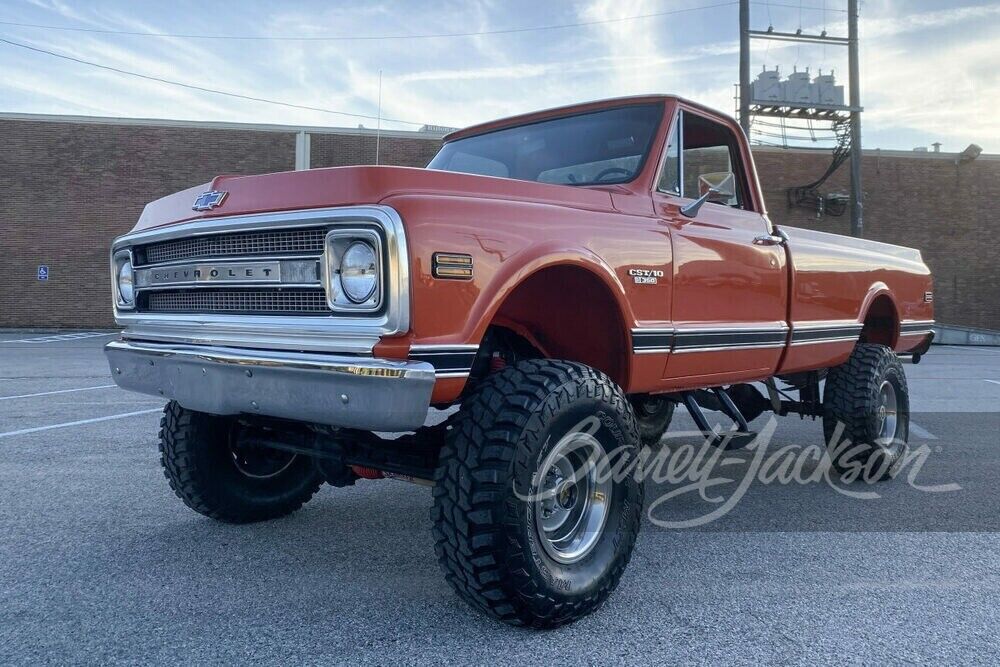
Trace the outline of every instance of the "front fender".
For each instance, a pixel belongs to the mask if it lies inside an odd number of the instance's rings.
[[[570,266],[587,270],[601,281],[618,306],[618,314],[623,323],[634,322],[634,317],[623,286],[615,272],[605,260],[588,248],[553,241],[529,247],[504,263],[484,290],[484,298],[478,300],[462,333],[463,340],[478,344],[504,302],[525,280],[542,270],[562,266]],[[553,285],[553,289],[559,290],[569,286]]]
[[[412,343],[424,345],[478,344],[503,301],[527,278],[544,269],[559,266],[579,267],[596,277],[612,297],[624,322],[635,321],[622,281],[609,257],[628,257],[630,249],[652,245],[641,229],[630,236],[621,230],[638,228],[632,217],[609,211],[588,210],[537,202],[437,196],[398,195],[387,202],[399,212],[406,227],[410,254]],[[462,253],[472,257],[474,274],[471,280],[434,278],[432,268],[434,253]]]

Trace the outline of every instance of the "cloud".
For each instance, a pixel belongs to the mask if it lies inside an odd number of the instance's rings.
[[[127,70],[293,103],[370,114],[377,113],[378,73],[383,70],[383,116],[457,126],[527,111],[596,98],[652,92],[676,92],[731,113],[738,50],[734,6],[675,16],[613,22],[564,30],[448,39],[330,42],[245,42],[113,36],[10,28],[10,38]],[[942,0],[869,0],[862,6],[864,137],[885,147],[909,147],[915,136],[942,140],[958,149],[973,140],[992,151],[1000,151],[1000,123],[992,112],[1000,103],[1000,6],[995,3],[955,6]],[[243,34],[360,35],[490,30],[531,25],[601,21],[703,4],[704,0],[665,4],[660,0],[589,0],[577,5],[514,0],[446,1],[431,12],[414,0],[336,6],[308,0],[306,4],[260,5],[254,12],[226,13],[226,22],[198,21],[197,31]],[[0,45],[0,110],[35,111],[319,125],[356,125],[356,119],[226,98],[101,71]],[[174,4],[139,5],[121,0],[77,4],[59,0],[30,0],[11,9],[10,20],[156,32],[190,29],[189,8]],[[842,49],[773,43],[755,52],[758,67],[765,53],[768,65],[800,63],[845,71]],[[828,13],[830,34],[844,34],[843,13]],[[775,7],[774,18],[798,16],[792,8],[781,16]],[[384,127],[412,128],[385,122]]]
[[[615,65],[603,77],[609,90],[616,94],[624,92],[651,91],[663,86],[663,78],[670,78],[670,74],[662,72],[658,75],[647,68],[638,68],[629,60],[637,53],[653,62],[665,58],[669,47],[668,36],[656,29],[658,23],[654,20],[614,21],[587,28],[595,37],[596,45],[600,52],[606,54]],[[584,21],[601,21],[651,13],[661,8],[658,4],[644,0],[593,0],[580,11],[580,19]]]
[[[921,12],[899,13],[898,6],[883,1],[879,9],[883,14],[864,19],[862,25],[862,100],[866,109],[862,119],[869,133],[882,142],[896,135],[916,139],[918,143],[944,142],[944,150],[960,151],[970,142],[978,143],[989,151],[1000,151],[1000,120],[994,112],[1000,105],[1000,50],[997,36],[1000,25],[1000,5],[967,6]],[[887,146],[883,147],[909,148],[905,145]]]
[[[988,20],[992,18],[1000,17],[1000,5],[988,5],[953,7],[946,9],[921,12],[912,12],[900,11],[903,3],[895,3],[886,7],[884,15],[871,18],[865,18],[859,26],[859,31],[864,39],[872,39],[906,34],[918,31],[944,27],[973,20]]]

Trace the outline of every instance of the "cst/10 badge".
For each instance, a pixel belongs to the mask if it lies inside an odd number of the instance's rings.
[[[635,268],[637,269],[630,269],[628,273],[632,276],[635,284],[644,285],[654,285],[658,283],[658,279],[664,277],[664,271],[660,270]]]

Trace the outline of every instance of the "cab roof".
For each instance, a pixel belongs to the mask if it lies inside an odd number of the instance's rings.
[[[529,124],[548,119],[624,106],[653,103],[678,102],[695,107],[721,118],[732,120],[731,117],[718,111],[676,95],[666,94],[652,94],[646,95],[617,97],[568,105],[498,119],[470,126],[447,134],[442,140],[446,142],[486,133],[505,128]]]

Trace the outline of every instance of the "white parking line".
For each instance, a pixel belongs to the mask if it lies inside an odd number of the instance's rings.
[[[909,425],[909,430],[915,435],[920,438],[928,440],[937,440],[938,438],[933,434],[911,421]]]
[[[1000,381],[986,379],[983,381],[990,383],[1000,385]]]
[[[943,345],[941,346],[935,346],[947,351],[966,352],[971,351],[975,352],[996,354],[1000,351],[997,347],[993,346],[958,345]]]
[[[21,339],[7,340],[0,340],[0,344],[5,343],[30,343],[34,344],[41,343],[49,343],[71,341],[89,338],[119,335],[115,333],[86,332],[60,334]]]
[[[101,417],[56,424],[0,433],[0,438],[3,438],[55,429],[70,427],[74,426],[120,419],[135,416],[154,413],[163,411],[161,408],[143,410]]]
[[[104,385],[80,388],[66,389],[20,395],[6,396],[0,396],[0,401],[51,395],[102,389],[115,387],[118,385],[112,384]]]

